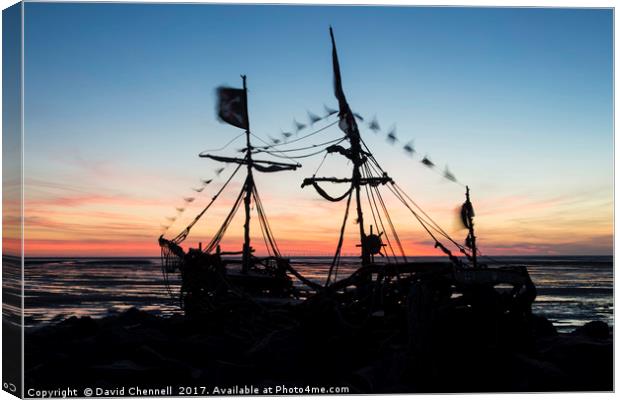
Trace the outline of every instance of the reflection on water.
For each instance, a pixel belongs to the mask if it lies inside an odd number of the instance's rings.
[[[100,317],[120,312],[130,307],[137,307],[161,315],[179,314],[178,300],[172,299],[160,272],[159,258],[137,258],[133,259],[26,259],[25,308],[26,325],[31,326],[46,322],[60,320],[72,315]],[[613,257],[593,257],[496,257],[501,264],[514,264],[527,265],[538,290],[538,296],[534,306],[535,312],[545,315],[562,331],[570,330],[588,321],[598,319],[613,324]],[[323,282],[330,260],[326,258],[293,258],[292,262],[302,274],[317,282]],[[354,270],[356,259],[343,259],[339,277],[345,277]],[[170,289],[173,294],[179,293],[179,278],[173,274]],[[438,261],[433,257],[419,257],[412,260]],[[12,312],[5,308],[4,312]]]
[[[22,279],[21,258],[5,255],[3,255],[2,260],[2,311],[3,321],[16,327],[21,326],[22,312],[21,314],[22,302],[21,296],[22,290]]]

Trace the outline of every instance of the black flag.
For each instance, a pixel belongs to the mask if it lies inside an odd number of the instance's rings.
[[[220,87],[217,89],[218,101],[218,109],[217,107],[218,116],[222,121],[242,129],[248,129],[248,119],[245,102],[245,91],[242,89],[238,89],[226,87]]]
[[[342,82],[338,58],[335,41],[332,28],[330,25],[330,34],[332,45],[332,55],[334,78],[334,85],[335,97],[337,98],[339,105],[339,116],[342,118],[345,114],[350,113],[349,106],[346,100],[342,86]]]

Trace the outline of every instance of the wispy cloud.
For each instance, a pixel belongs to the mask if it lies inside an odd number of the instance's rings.
[[[217,183],[199,195],[197,200],[186,206],[184,213],[178,214],[176,208],[184,204],[180,194],[141,193],[139,188],[128,188],[113,180],[108,182],[124,189],[102,190],[95,185],[76,182],[67,183],[41,179],[27,179],[27,189],[30,194],[25,204],[26,249],[30,255],[62,254],[113,254],[121,248],[128,252],[133,248],[127,243],[135,243],[135,254],[157,255],[158,251],[156,241],[167,216],[176,218],[168,234],[172,236],[183,229],[204,206],[219,187]],[[476,199],[476,226],[481,250],[489,254],[594,254],[611,252],[612,219],[613,205],[606,190],[601,191],[555,194],[547,197],[536,194],[502,194]],[[327,202],[312,193],[292,191],[286,196],[263,191],[262,198],[273,230],[283,252],[289,254],[329,254],[334,251],[344,212],[344,204]],[[406,253],[414,255],[442,255],[433,247],[434,243],[411,214],[388,193],[386,203]],[[195,228],[187,244],[195,247],[198,241],[207,241],[223,221],[242,184],[235,181]],[[456,241],[464,240],[466,232],[451,229],[455,218],[454,205],[447,206],[445,202],[429,202],[428,213],[453,235]],[[343,253],[354,254],[359,252],[358,228],[352,211],[347,223]],[[227,247],[240,246],[242,221],[239,214],[227,233]],[[253,239],[259,253],[266,253],[256,224]],[[94,163],[88,167],[95,175],[106,165]],[[365,214],[367,224],[377,225],[367,206]],[[399,253],[394,240],[391,246]],[[374,226],[374,231],[382,231],[380,227]],[[385,221],[389,235],[391,230]]]

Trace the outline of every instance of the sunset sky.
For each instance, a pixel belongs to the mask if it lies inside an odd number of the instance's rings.
[[[611,254],[613,249],[613,164],[612,11],[603,9],[564,9],[348,7],[26,3],[25,8],[25,248],[27,256],[127,256],[158,255],[161,227],[189,195],[197,198],[166,234],[176,235],[208,201],[232,170],[231,166],[199,195],[190,189],[215,176],[216,162],[197,157],[200,151],[219,148],[243,131],[217,121],[215,113],[215,87],[222,85],[241,86],[240,73],[248,76],[251,131],[266,140],[292,128],[293,119],[307,123],[307,111],[322,115],[324,103],[335,109],[328,26],[335,28],[345,91],[352,109],[368,119],[376,115],[383,132],[376,134],[361,123],[363,137],[387,172],[432,216],[460,241],[466,233],[455,229],[455,209],[464,200],[464,187],[448,181],[405,154],[401,147],[412,139],[419,156],[428,155],[442,172],[445,165],[472,190],[480,248],[485,254]],[[299,171],[257,175],[257,184],[281,250],[286,254],[331,254],[335,249],[345,204],[326,202],[310,188],[300,189],[301,181],[315,172],[323,155],[303,159]],[[413,217],[386,192],[385,197],[408,254],[440,255]],[[218,227],[242,184],[239,177],[183,245],[196,246]],[[347,177],[351,167],[334,155],[328,157],[318,175]],[[242,221],[237,218],[224,243],[223,250],[239,250]],[[350,218],[344,253],[356,253],[355,224]],[[317,142],[337,138],[343,134],[335,127],[315,136]],[[239,140],[217,154],[235,156],[244,143]],[[401,142],[388,144],[385,134],[393,125]],[[328,187],[330,193],[340,194],[345,187]]]

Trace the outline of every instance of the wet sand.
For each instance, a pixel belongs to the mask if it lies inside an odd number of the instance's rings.
[[[71,316],[89,316],[98,318],[117,314],[133,307],[160,315],[168,316],[183,313],[178,304],[179,276],[175,273],[171,277],[169,293],[162,277],[159,258],[82,258],[28,259],[26,261],[26,301],[25,320],[26,326],[36,326],[51,322],[58,322]],[[538,295],[533,307],[535,312],[549,318],[560,332],[569,332],[591,320],[602,320],[613,326],[613,258],[606,256],[552,256],[530,257],[497,257],[497,261],[509,265],[526,265],[537,288]],[[318,283],[323,283],[332,258],[318,257],[300,257],[291,259],[296,268],[308,278]],[[350,274],[357,266],[357,258],[344,258],[341,270],[342,277]],[[441,257],[410,257],[415,261],[442,261]]]

